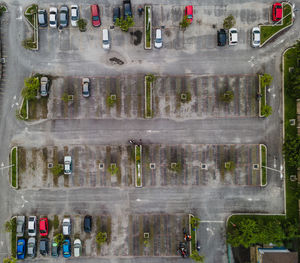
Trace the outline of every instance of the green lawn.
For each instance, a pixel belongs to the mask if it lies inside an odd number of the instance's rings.
[[[11,239],[11,256],[15,258],[16,258],[16,218],[12,218],[14,219],[10,219],[12,220],[12,224]]]
[[[279,31],[280,30],[288,26],[292,23],[292,19],[291,8],[289,4],[284,4],[283,9],[283,17],[285,17],[283,20],[283,24],[281,25],[271,25],[261,26],[261,44],[262,44],[273,35]]]
[[[290,49],[285,53],[284,62],[284,70],[283,68],[285,74],[284,79],[285,86],[284,90],[285,94],[285,121],[284,125],[285,131],[285,137],[290,135],[291,136],[297,136],[297,130],[296,126],[291,126],[289,122],[290,119],[296,119],[296,100],[293,96],[292,98],[290,90],[292,88],[291,84],[289,80],[289,67],[296,67],[297,63],[297,58],[296,54],[295,49]],[[290,175],[298,174],[295,168],[285,165],[286,187],[286,197],[287,217],[295,219],[298,223],[299,219],[298,204],[298,199],[295,193],[296,193],[298,186],[298,182],[291,182],[289,179]]]
[[[266,148],[263,144],[261,147],[262,162],[262,166],[266,166],[267,162],[267,155]],[[267,169],[263,167],[261,167],[262,171],[262,185],[266,185],[267,181]]]
[[[150,117],[152,116],[151,103],[151,82],[148,81],[146,76],[146,117]]]
[[[17,148],[15,148],[12,150],[11,157],[11,166],[12,164],[11,171],[11,183],[13,187],[17,187]]]
[[[149,48],[151,47],[151,29],[150,31],[151,25],[151,21],[148,27],[148,23],[149,17],[148,10],[152,10],[151,9],[150,7],[146,7],[145,11],[146,17],[145,29],[146,31],[146,47]]]
[[[24,16],[25,14],[25,16],[33,26],[34,24],[33,18],[34,20],[34,15],[32,14],[37,13],[38,9],[38,6],[34,4],[32,5],[26,10]]]

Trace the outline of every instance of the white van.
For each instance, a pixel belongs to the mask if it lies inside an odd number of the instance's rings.
[[[103,29],[103,48],[107,50],[110,48],[109,35],[108,29]]]
[[[156,29],[155,39],[155,43],[154,44],[155,48],[161,48],[163,44],[162,39],[162,33],[161,29]]]

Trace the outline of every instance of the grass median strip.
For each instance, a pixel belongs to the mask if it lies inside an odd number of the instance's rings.
[[[262,177],[262,184],[263,186],[267,184],[267,171],[266,167],[267,163],[267,152],[266,147],[265,145],[261,145],[261,158],[262,162],[261,160]]]
[[[283,4],[283,21],[282,25],[267,25],[261,26],[261,44],[263,44],[275,34],[282,29],[292,24],[292,10],[290,4]]]
[[[18,148],[16,147],[14,147],[11,152],[11,183],[13,187],[17,188],[18,186],[18,181],[17,183],[18,177],[18,164],[17,160],[18,156]]]
[[[142,171],[141,164],[142,150],[142,146],[140,145],[136,145],[135,148],[135,163],[136,169],[135,173],[136,187],[142,187]]]
[[[151,22],[152,24],[151,17],[151,7],[149,6],[145,6],[145,33],[146,31],[145,38],[145,46],[147,49],[151,49]]]
[[[16,239],[16,217],[12,218],[11,221],[12,226],[11,233],[11,256],[15,258],[16,258],[16,254],[17,250],[16,245],[17,240]]]

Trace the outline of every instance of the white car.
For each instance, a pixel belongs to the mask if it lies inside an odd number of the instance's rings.
[[[57,28],[57,8],[55,7],[50,7],[49,12],[49,24],[51,28]]]
[[[82,248],[81,241],[78,239],[77,238],[74,242],[74,257],[78,257],[81,256],[81,250]]]
[[[70,156],[65,156],[64,159],[64,174],[69,175],[72,173],[72,157]]]
[[[71,234],[71,219],[69,218],[65,218],[64,217],[62,226],[63,230],[63,235],[68,236]]]
[[[108,29],[103,29],[103,49],[108,50],[110,49],[109,32]]]
[[[252,30],[252,46],[255,47],[259,47],[260,45],[260,28],[258,27],[254,27]]]
[[[28,221],[28,236],[36,236],[36,230],[37,220],[36,216],[29,216]]]
[[[77,22],[79,19],[79,9],[78,5],[71,5],[71,24],[73,27],[77,27]]]
[[[82,81],[82,93],[83,97],[87,97],[86,98],[90,96],[90,82],[89,78],[83,78]]]
[[[156,29],[156,35],[154,44],[155,48],[161,48],[163,44],[162,39],[162,33],[161,29]]]
[[[229,30],[229,45],[236,45],[238,42],[238,32],[236,28],[232,28],[230,29]]]

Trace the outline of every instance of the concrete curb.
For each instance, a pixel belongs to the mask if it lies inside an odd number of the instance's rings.
[[[290,15],[292,16],[291,23],[292,24],[288,25],[285,27],[281,29],[277,32],[269,37],[263,44],[260,44],[259,48],[260,46],[260,48],[264,46],[267,42],[268,44],[268,41],[277,35],[282,31],[292,26],[294,22],[293,17],[293,9],[290,3],[288,2],[283,2],[281,3],[290,5],[291,9],[291,13]],[[272,25],[259,25],[260,31],[261,33],[261,26],[274,26]]]
[[[152,48],[152,12],[151,5],[145,5],[144,8],[145,12],[144,17],[144,27],[145,35],[144,39],[145,43],[144,44],[144,48],[147,50],[151,50]],[[147,40],[147,33],[146,35],[147,30],[146,29],[147,25],[146,16],[147,8],[151,9],[150,10],[149,21],[150,19],[150,47],[148,47],[146,46]]]
[[[18,183],[18,148],[19,147],[16,146],[12,147],[10,154],[10,160],[12,165],[12,152],[15,148],[16,150],[16,186],[15,188],[12,184],[12,166],[8,169],[10,169],[10,184],[13,189],[17,190],[19,186]]]
[[[267,146],[264,144],[259,144],[260,150],[260,176],[261,186],[264,187],[267,185],[267,170],[265,167],[266,171],[266,184],[263,184],[262,181],[262,168],[263,170],[262,163],[262,147],[264,146],[266,150],[266,165],[267,163]]]

